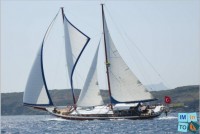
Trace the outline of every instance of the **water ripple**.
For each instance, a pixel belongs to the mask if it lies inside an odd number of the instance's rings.
[[[140,134],[152,134],[156,133],[163,134],[171,134],[178,133],[177,130],[177,114],[175,113],[170,113],[173,114],[168,117],[162,116],[158,118],[147,120],[105,120],[83,121],[71,121],[53,117],[48,115],[49,116],[2,116],[1,121],[1,133],[4,134],[35,134],[39,133],[44,134],[53,134],[57,133],[62,134],[102,134],[102,133],[106,134],[110,133],[115,134],[131,134],[135,133]]]

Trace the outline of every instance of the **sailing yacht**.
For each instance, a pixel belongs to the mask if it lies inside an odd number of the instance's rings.
[[[98,79],[97,75],[98,75],[97,67],[98,59],[99,48],[100,42],[97,48],[94,56],[88,73],[83,87],[79,96],[78,100],[75,99],[73,82],[74,72],[77,66],[79,66],[79,60],[87,46],[90,38],[70,22],[65,15],[63,7],[61,8],[49,26],[43,39],[42,44],[39,50],[31,70],[24,94],[23,98],[23,102],[25,106],[32,107],[40,110],[44,110],[55,116],[71,120],[91,120],[98,119],[102,120],[109,119],[144,119],[153,118],[158,116],[162,113],[164,106],[162,105],[143,105],[147,102],[153,101],[157,100],[146,89],[127,65],[122,58],[113,41],[109,32],[104,13],[104,6],[105,5],[101,4],[102,13],[103,33],[103,39],[102,41],[104,45],[105,55],[105,64],[107,80],[107,84],[110,101],[110,104],[105,104],[99,90]],[[61,14],[63,23],[65,46],[66,60],[68,68],[67,70],[72,93],[73,103],[75,104],[60,108],[54,105],[53,101],[50,96],[44,72],[43,58],[43,54],[45,42],[48,34],[54,22],[59,14]],[[79,50],[76,49],[78,46]]]

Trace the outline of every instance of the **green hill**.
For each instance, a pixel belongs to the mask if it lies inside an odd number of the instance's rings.
[[[197,85],[195,86],[190,86],[178,87],[174,89],[161,91],[153,91],[151,92],[154,96],[155,97],[159,99],[158,102],[163,103],[164,101],[164,96],[170,96],[171,98],[171,104],[168,106],[172,107],[171,110],[174,111],[190,112],[199,111],[199,86]]]
[[[172,111],[193,112],[197,112],[199,109],[199,86],[185,86],[183,87],[179,87],[174,89],[168,90],[158,91],[154,91],[150,92],[152,93],[154,97],[158,98],[158,103],[163,103],[164,105],[164,96],[170,96],[172,101],[170,105]],[[21,115],[42,114],[46,114],[48,113],[44,112],[32,109],[33,108],[24,107],[22,101],[23,97],[23,93],[2,93],[1,96],[1,114],[4,115]],[[55,105],[59,105],[61,106],[69,104],[72,104],[71,90],[52,90],[51,89],[50,94]],[[108,92],[104,90],[100,90],[103,97],[105,103],[109,102]],[[78,96],[80,92],[81,91],[77,89],[76,88],[75,93],[76,98],[78,98]]]
[[[21,92],[19,93],[1,93],[1,114],[4,115],[26,115],[43,114],[47,114],[47,113],[42,111],[36,110],[35,109],[23,106],[23,93]],[[50,95],[51,95],[53,102],[54,100],[54,105],[58,106],[63,106],[68,104],[72,104],[71,90],[50,90]],[[77,90],[74,91],[77,97],[80,92],[80,90],[75,89]]]

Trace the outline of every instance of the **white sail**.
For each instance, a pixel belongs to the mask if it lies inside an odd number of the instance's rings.
[[[68,69],[69,79],[71,79],[71,75],[74,69],[75,65],[75,64],[80,56],[84,48],[88,42],[89,41],[89,37],[87,36],[79,30],[71,23],[68,21],[66,17],[64,17],[64,27],[65,41],[66,57]]]
[[[38,52],[35,60],[30,73],[27,83],[25,91],[23,97],[23,103],[29,105],[52,105],[52,103],[48,94],[48,92],[45,87],[45,82],[43,74],[41,59],[41,49],[43,48],[40,48]]]
[[[89,37],[87,36],[78,29],[71,23],[69,22],[64,14],[64,12],[62,8],[61,9],[57,14],[48,28],[43,40],[41,48],[39,51],[34,63],[32,67],[31,73],[30,73],[26,88],[24,93],[23,100],[24,104],[37,105],[53,105],[53,103],[48,92],[47,84],[45,78],[45,74],[43,68],[43,56],[42,58],[43,52],[43,47],[50,43],[52,43],[51,41],[46,38],[49,37],[50,29],[52,29],[56,18],[57,18],[58,14],[62,15],[63,22],[64,36],[66,57],[68,74],[67,75],[69,81],[67,83],[73,84],[72,79],[72,74],[78,60],[84,49],[89,41]],[[57,45],[59,44],[53,43]]]
[[[76,78],[77,76],[73,76],[74,70],[79,59],[83,51],[90,39],[89,37],[82,32],[77,28],[70,22],[69,21],[64,14],[64,12],[62,8],[63,18],[64,19],[63,22],[64,24],[65,44],[66,58],[68,69],[69,78],[71,86],[73,101],[75,105],[76,102],[74,92],[74,88],[77,88],[74,85],[75,82],[73,82],[74,77]]]
[[[104,18],[104,22],[105,26],[104,25],[105,36],[107,51],[108,62],[110,62],[106,64],[110,64],[108,68],[110,78],[111,96],[114,99],[119,102],[131,102],[142,101],[152,99],[152,96],[145,88],[140,82],[127,65],[124,61],[120,55],[113,42],[109,33],[105,19]]]
[[[49,94],[45,78],[44,74],[43,65],[43,53],[44,43],[47,35],[49,31],[49,30],[55,21],[58,15],[58,12],[57,15],[56,15],[51,23],[48,28],[43,39],[42,44],[37,54],[34,62],[30,73],[29,76],[26,86],[23,96],[23,103],[26,105],[36,106],[40,106],[53,105],[53,103]]]
[[[97,49],[91,65],[83,88],[81,91],[79,98],[77,102],[77,106],[86,107],[92,106],[103,105],[103,100],[100,94],[100,91],[98,86],[97,73],[97,56],[98,58],[99,44]]]

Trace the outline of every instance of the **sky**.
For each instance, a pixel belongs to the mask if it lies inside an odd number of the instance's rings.
[[[65,13],[68,19],[78,28],[91,38],[91,39],[80,63],[82,81],[81,85],[83,84],[83,80],[87,73],[88,68],[98,43],[102,35],[101,2],[105,3],[105,14],[111,36],[122,57],[134,73],[144,85],[163,83],[169,88],[173,88],[181,86],[194,85],[200,85],[200,0],[147,0],[103,1],[77,1],[53,1],[15,0],[2,0],[1,3],[1,92],[24,92],[29,73],[37,52],[48,26],[57,13],[60,7],[64,7]],[[65,76],[59,67],[55,71],[47,69],[46,74],[49,74],[48,82],[50,89],[66,88]],[[55,50],[62,52],[62,48],[52,49],[48,51],[54,53]],[[55,60],[56,64],[62,62],[62,60]],[[49,63],[54,59],[51,56]],[[100,78],[103,82],[106,79]]]

